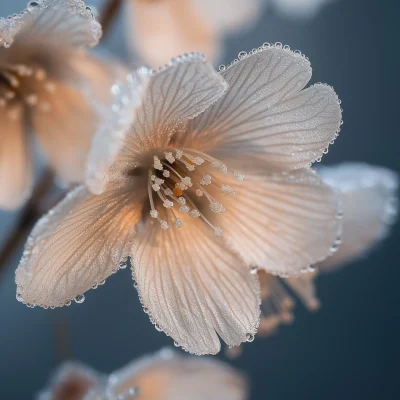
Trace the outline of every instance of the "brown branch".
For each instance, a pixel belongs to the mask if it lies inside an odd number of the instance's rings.
[[[27,204],[24,207],[18,219],[15,230],[11,234],[0,252],[0,273],[5,269],[10,258],[21,243],[25,240],[33,226],[41,214],[39,207],[41,201],[51,188],[54,182],[54,177],[52,172],[47,170],[43,174],[35,187],[31,197]]]
[[[122,5],[122,0],[109,0],[103,9],[99,19],[102,26],[103,32],[103,40],[109,32],[112,25],[117,15],[121,5]]]

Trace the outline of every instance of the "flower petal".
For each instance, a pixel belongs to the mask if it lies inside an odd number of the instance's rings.
[[[292,171],[290,174],[274,174],[266,175],[262,178],[258,177],[246,176],[244,182],[238,183],[233,180],[229,182],[226,177],[225,182],[231,185],[236,195],[231,198],[223,195],[221,190],[216,184],[216,189],[212,193],[213,197],[225,207],[226,211],[218,218],[218,223],[224,230],[225,237],[232,249],[239,254],[248,265],[257,266],[266,270],[267,272],[285,277],[289,275],[297,275],[308,266],[327,257],[331,248],[341,231],[341,222],[336,218],[338,210],[338,200],[334,191],[328,186],[322,183],[321,179],[311,170],[304,170]]]
[[[396,173],[385,168],[358,163],[345,163],[338,166],[321,168],[320,171],[322,179],[341,193],[343,212],[343,232],[342,241],[334,255],[318,265],[320,271],[331,271],[363,256],[387,236],[391,226],[396,220],[398,208],[398,177]]]
[[[66,362],[59,367],[50,381],[49,387],[47,388],[38,395],[38,400],[81,400],[86,399],[86,395],[92,390],[100,385],[102,378],[102,376],[88,367],[79,363],[73,362]]]
[[[100,24],[96,21],[92,13],[81,0],[38,0],[35,2],[29,2],[27,9],[18,15],[0,19],[0,43],[8,47],[15,41],[15,45],[20,45],[26,48],[39,44],[54,47],[70,47],[93,46],[97,44],[100,38],[102,33]]]
[[[215,354],[221,349],[217,333],[228,345],[235,346],[245,341],[256,332],[259,316],[258,279],[243,266],[237,256],[224,247],[223,242],[213,236],[203,222],[182,216],[184,227],[180,228],[172,227],[166,231],[162,231],[158,224],[147,223],[138,237],[132,258],[133,269],[143,306],[147,309],[153,321],[168,335],[187,351],[197,354]]]
[[[2,124],[0,140],[0,180],[1,184],[0,199],[0,208],[5,209],[14,209],[18,207],[23,203],[30,192],[32,183],[32,173],[31,156],[29,146],[30,144],[23,130],[22,123],[22,110],[18,108],[11,109],[7,108],[0,109],[0,119]]]
[[[148,84],[148,76],[139,72],[128,75],[125,84],[115,84],[112,89],[113,95],[113,104],[105,119],[99,127],[93,139],[91,149],[89,154],[86,172],[86,183],[93,193],[100,194],[105,190],[110,171],[110,167],[116,160],[126,137],[130,133],[130,128],[134,122],[134,109],[140,106],[143,94]]]
[[[129,35],[133,50],[139,54],[150,66],[158,67],[167,63],[172,55],[194,51],[198,51],[208,55],[212,59],[217,53],[219,45],[216,35],[216,31],[198,6],[193,0],[155,1],[137,1],[133,0],[128,2],[130,6],[129,15],[130,19],[128,25],[130,30]]]
[[[95,111],[80,91],[61,84],[54,84],[55,92],[51,93],[44,90],[40,93],[39,97],[42,104],[47,104],[50,108],[44,110],[39,107],[34,107],[32,115],[32,120],[38,142],[44,152],[49,163],[61,179],[68,182],[82,182],[84,177],[86,162],[92,138],[95,132],[98,121],[98,117]]]
[[[170,65],[155,73],[150,73],[150,79],[141,106],[135,110],[135,114],[133,126],[126,136],[124,145],[115,167],[118,170],[134,169],[143,156],[153,149],[164,149],[168,147],[172,136],[179,127],[202,112],[216,101],[226,90],[226,82],[213,70],[212,66],[205,62],[204,57],[197,53],[192,53],[177,58],[171,61]]]
[[[230,86],[226,95],[189,125],[188,131],[194,133],[186,139],[190,146],[202,146],[206,152],[211,151],[213,155],[228,162],[241,163],[255,174],[261,167],[263,171],[266,164],[278,170],[289,170],[305,167],[321,157],[328,145],[336,138],[341,122],[341,113],[339,101],[333,89],[326,85],[319,84],[301,91],[311,78],[311,68],[309,62],[299,54],[280,48],[268,47],[240,60],[222,74]]]
[[[144,400],[162,399],[167,400],[245,400],[247,396],[247,383],[244,377],[226,364],[214,359],[180,355],[167,348],[152,357],[145,357],[128,365],[110,376],[107,391],[115,396],[122,396],[135,388],[140,388],[140,398]]]
[[[120,264],[127,257],[135,231],[135,226],[140,217],[142,201],[139,193],[132,192],[133,187],[126,187],[116,190],[109,191],[99,196],[93,196],[82,186],[69,193],[65,199],[38,222],[27,242],[24,254],[16,273],[16,279],[18,296],[23,303],[44,306],[62,306],[101,282],[118,269]]]

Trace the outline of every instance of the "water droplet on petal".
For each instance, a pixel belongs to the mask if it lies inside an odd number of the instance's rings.
[[[247,57],[247,52],[243,51],[238,54],[238,58],[239,60],[245,57],[246,55]]]
[[[23,299],[21,294],[19,293],[17,293],[16,296],[16,300],[19,302],[23,302]]]
[[[258,267],[252,267],[250,272],[252,272],[250,273],[254,275],[257,274],[258,269],[256,268]]]
[[[248,333],[246,336],[246,341],[249,342],[253,342],[255,338],[256,337],[252,334]]]
[[[3,46],[6,48],[8,48],[12,45],[8,42],[6,40],[3,44]]]
[[[39,7],[39,3],[35,1],[32,1],[28,3],[27,7],[28,11],[32,12],[33,11]]]
[[[226,68],[226,66],[224,65],[220,65],[219,67],[219,71],[224,71]]]
[[[180,346],[175,340],[174,345],[174,346],[179,348]]]
[[[81,304],[85,301],[85,296],[83,295],[78,295],[74,300],[76,303]]]

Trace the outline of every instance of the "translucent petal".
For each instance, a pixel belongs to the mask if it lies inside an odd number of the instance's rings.
[[[81,303],[83,293],[101,282],[119,268],[119,264],[127,257],[135,231],[135,226],[141,215],[142,198],[131,185],[96,196],[91,195],[85,187],[80,187],[71,192],[65,199],[38,222],[28,240],[23,257],[16,272],[17,294],[24,303],[43,306],[62,306],[74,299]]]
[[[110,376],[107,387],[107,392],[116,396],[125,394],[135,388],[139,388],[140,398],[144,400],[154,400],[158,399],[167,400],[245,400],[247,396],[247,383],[243,376],[227,365],[215,359],[194,357],[181,355],[172,350],[165,348],[154,356],[142,358],[128,365]]]
[[[15,42],[15,46],[23,46],[28,49],[31,46],[70,47],[93,46],[97,44],[101,36],[101,26],[95,19],[92,13],[81,0],[38,0],[35,2],[29,2],[27,9],[21,13],[10,17],[0,19],[0,43],[7,47]]]
[[[134,109],[140,106],[144,92],[148,83],[148,75],[137,72],[128,76],[124,84],[115,84],[112,89],[113,95],[113,104],[105,119],[98,128],[92,142],[92,146],[89,154],[86,172],[86,182],[92,192],[98,194],[102,193],[105,189],[109,175],[108,175],[110,167],[115,161],[120,151],[126,137],[130,133],[130,128],[134,123]]]
[[[358,163],[345,163],[338,166],[321,168],[320,172],[323,180],[338,190],[341,194],[343,213],[343,235],[341,239],[342,243],[338,246],[337,250],[333,255],[318,266],[321,271],[330,271],[363,256],[386,237],[390,231],[390,227],[396,220],[398,209],[398,175],[394,172],[385,168]]]
[[[264,171],[265,165],[280,170],[289,170],[305,167],[321,157],[330,142],[336,138],[341,122],[341,113],[339,101],[333,89],[326,85],[318,84],[302,91],[311,76],[311,67],[305,58],[288,50],[274,47],[268,47],[249,56],[243,56],[241,60],[222,73],[229,85],[228,93],[212,107],[190,123],[187,130],[192,133],[185,139],[189,146],[202,147],[218,158],[230,162],[234,162],[243,169],[258,173],[255,167],[261,167]]]
[[[224,245],[203,222],[182,215],[183,228],[172,227],[163,232],[157,224],[147,223],[138,237],[132,259],[135,278],[143,306],[147,309],[154,323],[187,351],[197,354],[216,354],[220,349],[220,343],[217,334],[230,346],[238,345],[248,339],[249,335],[254,335],[258,324],[259,310],[258,281],[233,253],[226,249]]]
[[[297,275],[306,267],[326,257],[330,252],[331,247],[341,232],[341,222],[336,217],[338,210],[338,200],[336,195],[330,187],[323,184],[320,178],[311,170],[300,170],[285,174],[272,174],[261,177],[245,176],[244,182],[240,183],[224,180],[235,190],[235,195],[231,197],[223,195],[221,190],[213,189],[212,196],[225,207],[226,211],[220,216],[215,216],[215,223],[224,229],[224,236],[234,251],[239,253],[248,265],[261,267],[270,273],[282,276]]]
[[[146,63],[156,67],[166,64],[173,55],[194,51],[202,52],[212,59],[218,52],[219,42],[216,36],[216,30],[210,23],[207,17],[193,0],[155,1],[139,1],[133,0],[128,2],[130,7],[128,18],[129,36],[132,47]]]
[[[61,179],[68,182],[83,182],[87,158],[92,138],[95,132],[99,117],[86,98],[79,90],[53,82],[54,92],[41,91],[38,97],[41,103],[37,106],[33,108],[32,117],[33,126],[36,133],[36,137],[49,163]],[[41,109],[40,104],[48,104],[48,109]]]
[[[9,107],[0,109],[1,130],[0,141],[0,180],[1,184],[0,197],[0,208],[5,209],[14,209],[21,205],[26,199],[30,192],[32,183],[32,170],[30,145],[23,129],[23,121],[22,110],[18,107],[10,108]]]
[[[37,400],[84,400],[86,395],[93,389],[99,386],[103,377],[92,369],[86,366],[76,362],[66,362],[60,366],[52,377],[47,388],[39,394]]]
[[[205,62],[203,56],[195,53],[191,53],[177,58],[171,61],[170,65],[151,75],[141,106],[135,110],[134,123],[126,137],[123,148],[114,169],[122,171],[135,168],[143,155],[148,155],[149,150],[167,148],[173,138],[171,137],[181,125],[202,112],[216,101],[226,90],[226,84],[219,74],[217,74],[209,64]]]

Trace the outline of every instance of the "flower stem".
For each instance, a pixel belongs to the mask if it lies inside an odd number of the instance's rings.
[[[121,5],[122,5],[122,0],[109,0],[103,9],[99,19],[102,26],[103,32],[103,40],[109,32],[111,27],[114,20],[117,15]]]
[[[51,188],[54,182],[54,177],[52,171],[46,170],[41,177],[34,189],[32,196],[28,202],[24,207],[20,215],[15,229],[11,234],[5,244],[2,248],[0,254],[0,273],[5,269],[10,258],[21,243],[25,240],[33,226],[41,214],[40,209],[40,205],[41,201]]]

